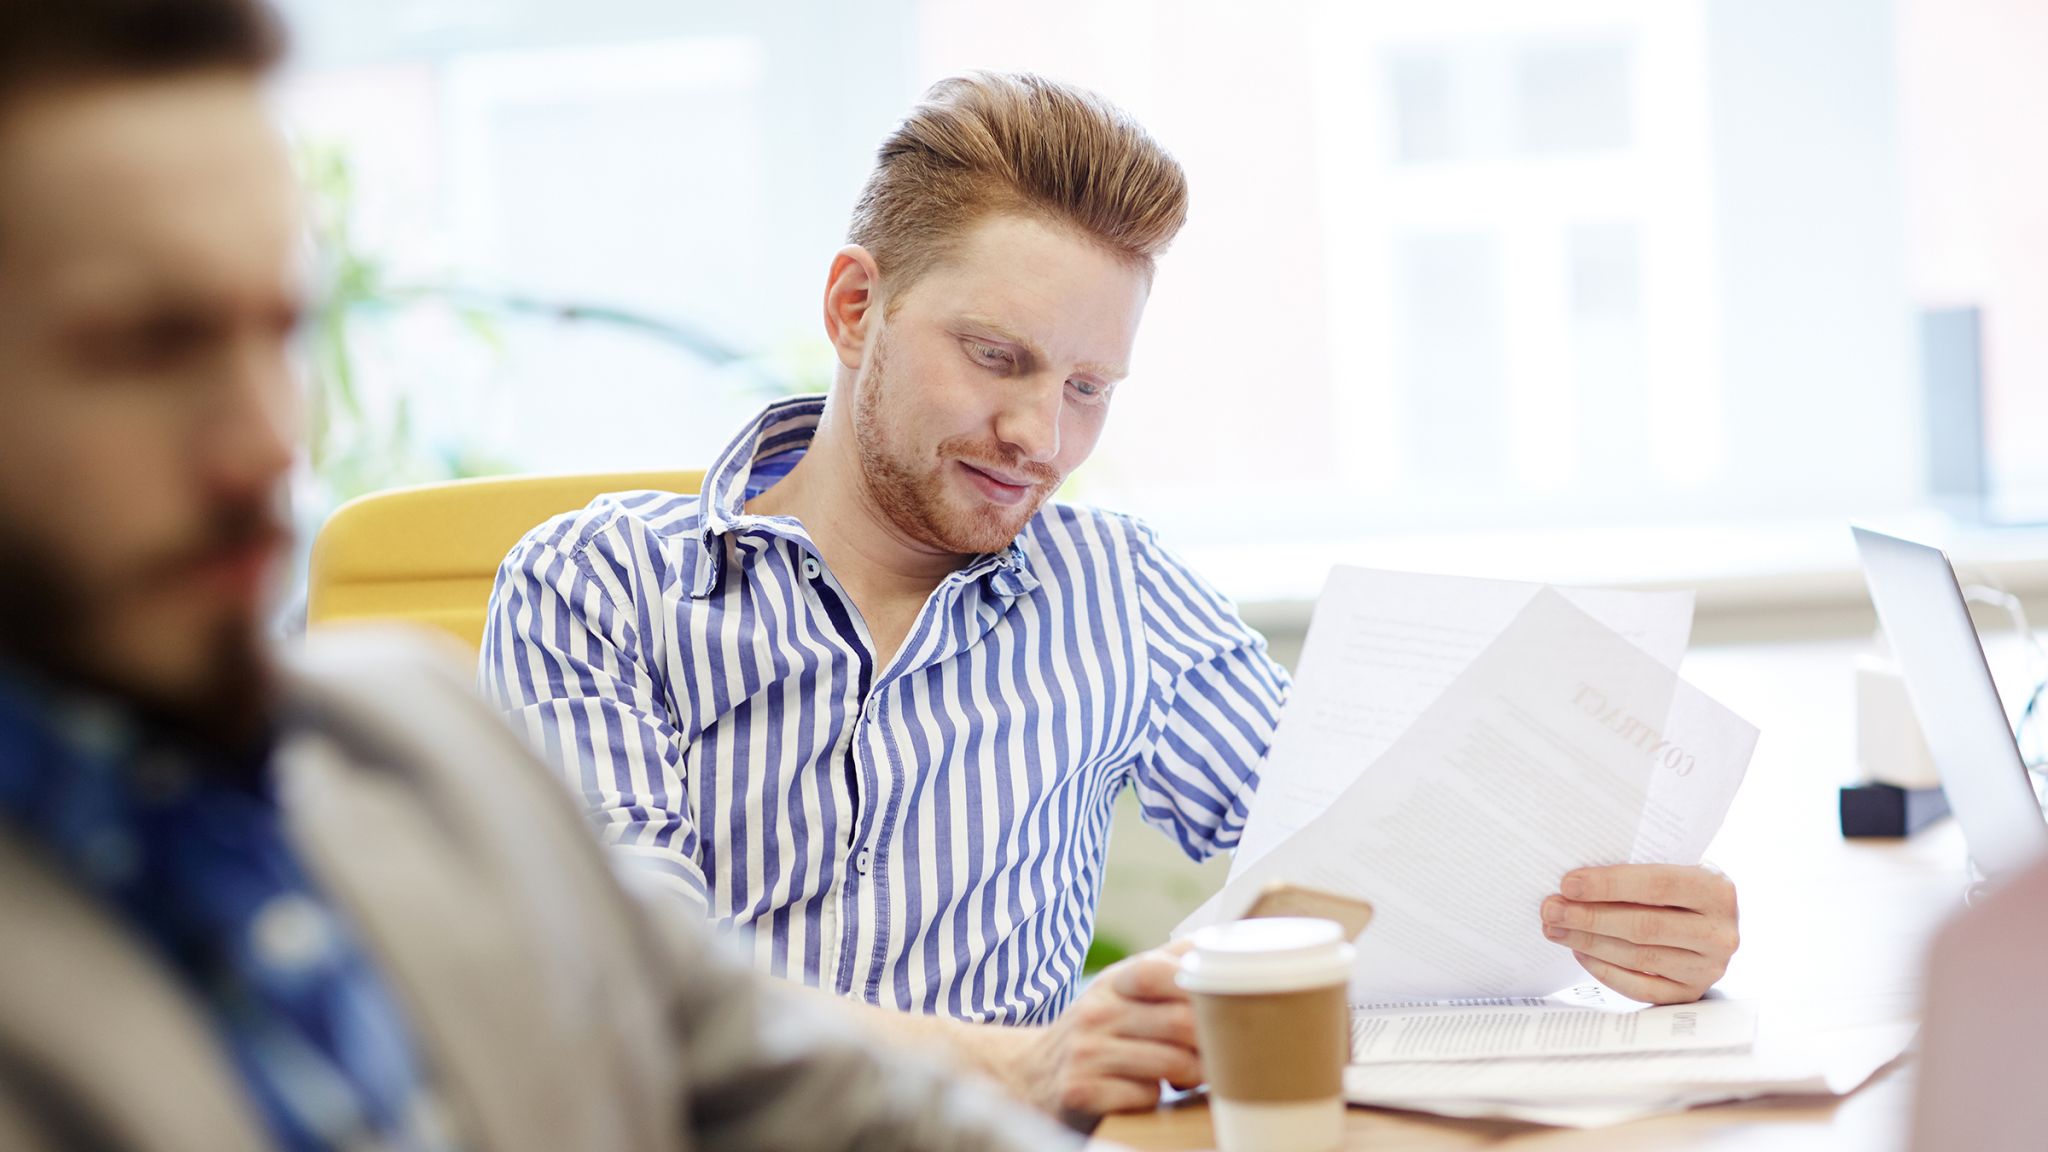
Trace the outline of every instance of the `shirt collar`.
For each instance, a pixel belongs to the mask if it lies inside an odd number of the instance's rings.
[[[132,853],[112,850],[130,843],[125,836],[108,834],[126,827],[133,818],[135,782],[130,773],[143,739],[141,729],[119,708],[92,698],[55,691],[10,669],[0,669],[0,822],[8,823],[94,883],[118,882],[133,871]]]
[[[743,511],[747,500],[771,487],[794,467],[814,438],[826,406],[826,395],[805,395],[771,403],[724,448],[706,474],[701,491],[702,526],[697,539],[700,560],[690,573],[689,594],[698,600],[709,596],[720,583],[726,558],[722,537],[756,519]],[[991,592],[1010,599],[1039,587],[1022,546],[1014,539],[1003,551],[977,556],[960,570],[967,580],[986,578]]]
[[[10,821],[64,854],[87,829],[127,822],[137,808],[165,801],[201,779],[225,784],[265,799],[270,794],[267,770],[271,739],[244,754],[199,753],[138,718],[130,709],[107,697],[52,684],[0,663],[0,820]]]
[[[40,810],[67,791],[77,791],[77,768],[113,763],[130,755],[136,744],[136,729],[117,709],[55,693],[11,668],[0,668],[0,815],[33,825]]]

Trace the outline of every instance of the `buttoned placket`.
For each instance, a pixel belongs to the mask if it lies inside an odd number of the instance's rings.
[[[853,718],[834,745],[833,767],[847,766],[851,769],[843,774],[848,818],[846,838],[832,848],[843,855],[837,872],[839,893],[827,906],[838,923],[826,925],[826,939],[837,938],[832,972],[819,975],[830,980],[833,991],[850,999],[864,999],[862,989],[855,987],[855,955],[863,881],[873,867],[873,850],[865,841],[862,825],[871,813],[873,798],[867,795],[866,781],[878,777],[872,767],[873,751],[866,745],[877,698],[878,660],[857,608],[848,595],[831,579],[806,538],[785,538],[782,545],[795,551],[796,566],[805,583],[806,600],[823,610],[842,643],[861,652],[868,665],[866,690],[858,701]],[[840,609],[836,616],[827,605],[827,598]]]
[[[864,915],[884,924],[892,914],[878,859],[893,836],[905,769],[886,730],[891,694],[899,680],[929,661],[928,653],[956,599],[977,580],[1018,579],[1010,553],[950,575],[926,602],[904,643],[888,667],[881,667],[856,607],[804,541],[789,542],[802,553],[797,563],[811,595],[822,605],[824,597],[835,597],[854,633],[841,638],[865,652],[873,676],[852,723],[837,748],[835,758],[850,757],[854,770],[848,799],[851,811],[838,899],[830,902],[840,921],[827,938],[837,937],[840,946],[830,978],[835,992],[850,999],[867,1000],[875,993],[881,957],[869,956],[867,979],[859,980],[858,929]]]
[[[850,999],[866,999],[877,977],[874,972],[857,986],[856,949],[863,912],[886,924],[890,911],[879,862],[893,832],[904,768],[886,730],[888,692],[897,679],[934,658],[930,650],[943,641],[946,615],[968,587],[980,581],[1004,603],[1037,587],[1015,546],[948,576],[922,608],[908,636],[888,667],[882,667],[858,608],[830,574],[801,525],[778,525],[769,518],[751,517],[736,503],[724,524],[708,525],[704,542],[707,557],[720,552],[714,542],[721,529],[738,532],[751,550],[788,549],[804,584],[804,599],[815,608],[825,610],[834,633],[866,660],[865,686],[852,721],[834,744],[833,764],[850,769],[842,774],[848,835],[832,849],[841,853],[837,875],[838,898],[826,901],[822,940],[838,940],[830,970],[817,973],[822,983]],[[979,639],[1001,614],[983,611]],[[696,592],[709,592],[712,570],[707,570]],[[882,776],[896,776],[894,792]]]

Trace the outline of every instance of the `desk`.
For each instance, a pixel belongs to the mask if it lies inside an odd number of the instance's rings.
[[[1862,641],[1704,648],[1687,656],[1686,678],[1761,728],[1762,735],[1745,782],[1708,857],[1738,882],[1742,943],[1720,988],[1729,995],[1761,1001],[1764,1028],[1804,1028],[1910,1018],[1917,1009],[1920,956],[1935,925],[1960,906],[1966,864],[1960,832],[1949,819],[1906,841],[1843,841],[1838,834],[1836,787],[1854,777],[1853,662]],[[1845,1099],[1755,1101],[1715,1106],[1587,1132],[1499,1122],[1470,1122],[1360,1108],[1347,1110],[1347,1146],[1376,1152],[1493,1147],[1554,1150],[1657,1149],[1885,1149],[1903,1146],[1911,1100],[1910,1055]],[[1213,1145],[1206,1105],[1199,1100],[1149,1113],[1107,1118],[1098,1138],[1138,1149],[1210,1149]],[[1994,666],[2003,670],[2014,654],[1988,641]]]

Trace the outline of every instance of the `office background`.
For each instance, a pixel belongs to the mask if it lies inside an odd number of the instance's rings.
[[[829,383],[817,298],[875,144],[928,82],[965,68],[1029,68],[1099,88],[1142,120],[1188,167],[1194,199],[1188,229],[1166,259],[1108,435],[1067,496],[1141,514],[1211,574],[1291,657],[1323,574],[1334,560],[1522,578],[1700,586],[1702,640],[1868,628],[1843,522],[1863,518],[1942,540],[2023,593],[2048,592],[2048,531],[1980,523],[2039,519],[2048,502],[2048,159],[2034,137],[2048,94],[2048,10],[2026,0],[1263,0],[1117,0],[692,3],[641,0],[286,0],[299,52],[278,101],[320,207],[319,257],[330,299],[312,341],[318,445],[303,488],[307,519],[359,491],[459,474],[698,467],[766,397]],[[1219,874],[1178,867],[1169,844],[1122,828],[1103,932],[1144,943]],[[1980,393],[1961,442],[1937,435],[1960,379]],[[1962,350],[1926,337],[1934,313],[1964,316]],[[1936,493],[1960,450],[1980,492]]]

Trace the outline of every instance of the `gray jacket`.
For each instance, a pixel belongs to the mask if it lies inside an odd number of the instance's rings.
[[[290,833],[313,876],[351,917],[406,1009],[463,1147],[481,1152],[1050,1148],[1075,1142],[1063,1129],[901,1058],[886,1059],[722,954],[698,924],[648,911],[624,889],[561,784],[471,692],[464,672],[391,635],[354,634],[313,643],[288,671],[286,732],[273,763]],[[158,1152],[254,1152],[269,1139],[210,1024],[166,967],[27,845],[0,833],[0,1151],[97,1148]]]

